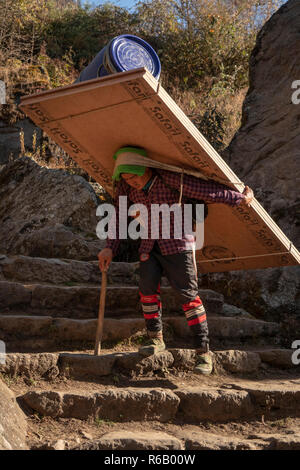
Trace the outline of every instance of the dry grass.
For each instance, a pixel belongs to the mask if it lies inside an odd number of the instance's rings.
[[[234,94],[230,92],[225,92],[219,95],[215,95],[196,93],[191,90],[180,91],[176,86],[169,87],[169,93],[177,104],[190,118],[198,115],[203,117],[206,111],[214,109],[216,112],[224,117],[224,133],[222,139],[222,149],[226,148],[241,125],[242,111],[243,104],[248,88],[248,87],[236,91]]]

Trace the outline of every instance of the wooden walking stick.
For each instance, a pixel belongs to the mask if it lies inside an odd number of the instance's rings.
[[[102,271],[101,290],[100,297],[100,301],[98,314],[98,318],[96,336],[95,346],[94,353],[96,356],[100,354],[103,329],[104,318],[105,302],[106,293],[107,281],[107,273],[106,271]]]

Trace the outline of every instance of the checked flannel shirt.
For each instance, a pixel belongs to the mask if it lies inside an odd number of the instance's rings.
[[[130,186],[122,177],[116,186],[114,202],[115,202],[115,213],[116,217],[111,219],[111,224],[115,225],[116,231],[116,239],[109,235],[113,232],[108,231],[108,237],[106,243],[106,248],[111,248],[114,256],[116,255],[120,244],[119,233],[119,196],[127,196],[127,201],[128,209],[131,204],[140,203],[146,206],[148,211],[148,238],[141,238],[139,253],[150,253],[156,240],[151,238],[151,204],[166,204],[170,206],[178,202],[180,188],[181,174],[167,170],[155,169],[156,178],[149,191],[139,190]],[[206,181],[191,175],[184,174],[183,181],[182,204],[185,203],[186,198],[192,198],[202,200],[208,203],[223,203],[232,206],[237,206],[245,197],[243,194],[233,190],[227,186],[213,181]],[[159,224],[159,238],[157,241],[162,255],[169,255],[192,249],[192,245],[196,242],[192,234],[184,234],[184,217],[182,217],[182,238],[174,238],[174,218],[171,211],[170,222],[170,238],[165,239],[161,238],[162,228],[162,217],[160,213],[159,220],[153,222]],[[127,215],[126,218],[121,218],[121,222],[127,224]],[[176,192],[169,188],[168,185],[177,190]]]

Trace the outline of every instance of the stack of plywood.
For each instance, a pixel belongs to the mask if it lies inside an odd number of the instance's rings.
[[[84,169],[109,192],[112,192],[112,174],[114,163],[112,156],[118,148],[129,145],[142,147],[147,150],[148,156],[152,159],[189,169],[199,170],[209,178],[227,185],[236,190],[243,192],[244,185],[166,92],[147,70],[143,68],[87,81],[25,97],[21,101],[21,109],[77,162]],[[300,261],[300,254],[290,241],[258,202],[254,200],[249,207],[243,206],[231,207],[224,204],[209,204],[209,214],[205,222],[204,247],[196,253],[199,272],[215,272],[292,265],[297,265]]]

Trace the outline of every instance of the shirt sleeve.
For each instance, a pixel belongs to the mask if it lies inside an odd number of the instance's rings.
[[[211,180],[207,181],[191,175],[183,174],[183,196],[204,200],[205,202],[212,203],[223,203],[232,206],[238,206],[245,197],[242,193],[238,192],[223,184],[215,182]],[[181,174],[166,170],[159,169],[158,172],[164,181],[169,185],[180,192]]]
[[[119,247],[120,243],[119,234],[119,223],[120,213],[119,200],[119,196],[128,196],[126,185],[122,179],[116,185],[114,198],[115,216],[109,221],[108,232],[108,236],[106,240],[106,244],[105,248],[110,248],[113,253],[113,258],[117,254]],[[127,224],[127,216],[125,221],[125,219],[120,221]]]

